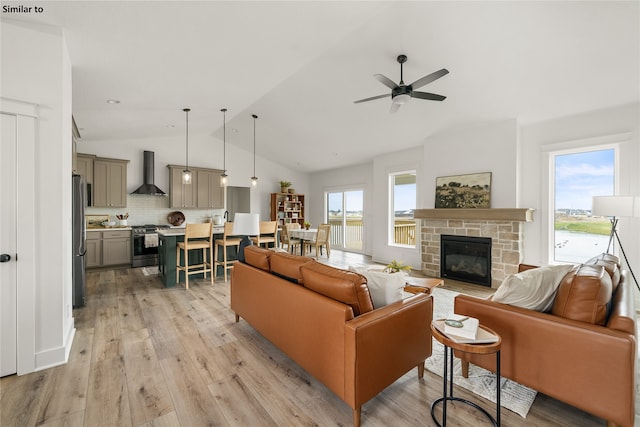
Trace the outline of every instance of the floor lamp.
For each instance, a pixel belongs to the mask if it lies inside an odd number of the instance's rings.
[[[248,236],[255,236],[259,235],[260,231],[259,214],[241,213],[236,213],[234,218],[232,234],[236,236],[243,236],[238,249],[238,261],[245,262],[244,251],[244,247],[252,245],[252,242]]]
[[[595,196],[592,200],[592,216],[606,216],[610,218],[611,226],[611,230],[607,250],[609,254],[615,236],[628,268],[639,291],[640,287],[629,262],[617,232],[617,225],[620,217],[635,217],[640,216],[640,198],[632,196]]]

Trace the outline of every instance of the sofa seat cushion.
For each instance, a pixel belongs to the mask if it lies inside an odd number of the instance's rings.
[[[352,307],[354,316],[369,312],[373,310],[373,304],[365,278],[362,275],[352,272],[335,268],[318,262],[303,264],[300,269],[303,279],[303,285],[307,288]]]
[[[552,314],[566,318],[598,325],[605,325],[608,313],[608,306],[612,296],[612,284],[610,276],[601,265],[582,265],[577,269],[570,272],[564,277],[558,289],[552,309]]]
[[[313,258],[295,255],[284,252],[274,252],[270,251],[271,255],[270,261],[271,273],[290,281],[300,284],[302,283],[303,279],[300,269],[301,266],[307,263],[313,263],[317,262]]]
[[[367,284],[373,303],[374,308],[379,308],[400,300],[404,298],[403,290],[406,284],[405,275],[399,272],[392,274],[374,270],[370,270],[349,266],[349,271],[360,274],[366,278]]]
[[[249,246],[246,246],[244,250],[245,262],[246,263],[252,266],[268,272],[270,271],[270,258],[273,253],[272,251],[253,245]]]
[[[546,312],[550,310],[553,304],[556,294],[557,289],[564,276],[575,266],[572,265],[553,265],[525,270],[519,273],[508,275],[503,281],[491,299],[496,302],[542,312]]]

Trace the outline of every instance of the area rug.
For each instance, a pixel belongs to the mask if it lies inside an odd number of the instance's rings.
[[[143,275],[147,276],[156,275],[159,273],[158,268],[158,266],[151,266],[149,267],[142,267],[142,271]]]
[[[484,369],[471,364],[469,370],[469,378],[464,378],[461,374],[461,361],[454,357],[454,384],[464,388],[495,403],[496,399],[496,381],[495,374]],[[501,406],[514,412],[525,418],[538,393],[534,390],[507,379],[501,377]],[[453,313],[453,307],[454,297],[459,293],[444,289],[436,288],[431,291],[434,299],[434,319],[446,318],[449,314]],[[428,370],[440,376],[443,374],[443,360],[444,346],[433,338],[433,348],[431,357],[427,359],[425,365]]]

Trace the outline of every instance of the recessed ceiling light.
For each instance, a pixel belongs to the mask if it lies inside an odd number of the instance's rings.
[[[121,102],[118,100],[112,99],[108,99],[106,102],[109,104],[118,104]]]

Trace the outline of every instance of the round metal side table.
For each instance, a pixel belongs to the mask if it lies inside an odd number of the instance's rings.
[[[432,403],[431,408],[431,416],[438,427],[446,427],[447,409],[447,401],[457,401],[469,405],[483,413],[496,427],[500,426],[500,359],[501,339],[499,335],[489,328],[481,325],[479,327],[488,332],[498,337],[498,341],[491,343],[482,343],[478,344],[462,343],[454,341],[442,332],[433,324],[438,320],[434,320],[431,325],[433,337],[444,346],[443,392],[443,396]],[[474,402],[461,398],[453,396],[453,350],[476,354],[496,354],[496,416],[495,418],[484,409]],[[435,408],[438,403],[443,403],[442,416],[442,424],[436,419],[435,412]]]

